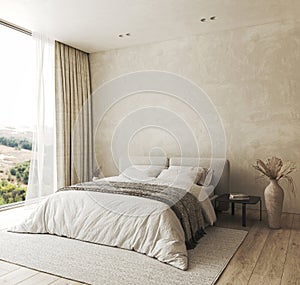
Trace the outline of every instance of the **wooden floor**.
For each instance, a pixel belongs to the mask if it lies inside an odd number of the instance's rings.
[[[300,215],[283,213],[282,218],[282,229],[278,230],[272,230],[267,227],[267,223],[266,212],[263,212],[263,222],[257,221],[259,215],[258,211],[251,210],[247,212],[248,234],[244,241],[224,271],[216,284],[218,285],[229,284],[239,284],[260,285],[258,284],[271,285],[300,284]],[[241,215],[232,217],[230,214],[223,213],[219,218],[217,225],[224,227],[242,229],[240,223]]]
[[[247,228],[241,227],[241,214],[238,209],[235,216],[232,216],[228,213],[219,214],[218,219],[217,226],[238,229],[245,229],[249,231],[248,235],[220,277],[216,284],[234,284],[241,285],[246,284],[257,285],[262,284],[266,285],[287,284],[300,284],[300,215],[292,214],[283,214],[282,219],[283,228],[279,230],[271,230],[267,227],[266,220],[266,213],[263,211],[263,222],[258,221],[258,210],[248,210],[247,215]],[[12,285],[16,284],[23,285],[45,285],[49,284],[56,285],[67,285],[84,284],[56,276],[40,272],[6,262],[0,260],[0,284],[7,284]],[[5,226],[7,226],[7,217],[12,215],[8,211],[0,212],[0,230],[6,220]],[[17,212],[22,210],[11,210]]]

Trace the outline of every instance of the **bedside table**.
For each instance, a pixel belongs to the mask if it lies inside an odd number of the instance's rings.
[[[260,211],[260,222],[262,219],[262,212],[261,197],[257,196],[249,196],[249,199],[237,200],[229,199],[229,193],[226,193],[219,196],[214,200],[217,202],[224,202],[231,203],[231,214],[234,215],[235,213],[235,204],[242,204],[242,226],[246,227],[246,205],[249,204],[257,204],[259,201]]]

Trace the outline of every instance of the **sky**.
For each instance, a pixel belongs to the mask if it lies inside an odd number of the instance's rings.
[[[32,37],[4,26],[0,25],[0,107],[0,127],[32,128],[33,124],[33,105],[32,105],[34,93],[35,61],[35,46]]]

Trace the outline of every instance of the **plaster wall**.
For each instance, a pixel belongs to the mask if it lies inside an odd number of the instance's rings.
[[[103,83],[123,74],[141,70],[159,70],[171,72],[187,78],[204,90],[215,106],[223,122],[227,141],[226,153],[231,165],[231,191],[261,195],[268,182],[265,178],[259,179],[259,174],[251,167],[256,159],[277,156],[285,160],[293,160],[300,164],[300,23],[296,21],[278,22],[197,36],[104,52],[92,53],[90,58],[91,62],[92,88],[94,93]],[[95,138],[96,157],[105,175],[117,175],[117,169],[111,157],[111,144],[114,131],[123,119],[131,112],[144,107],[164,107],[179,114],[193,130],[200,147],[200,152],[202,156],[210,155],[211,150],[209,136],[204,123],[190,107],[168,95],[150,92],[145,92],[126,97],[108,110],[101,122],[94,121],[96,131]],[[181,150],[174,137],[166,131],[159,128],[149,127],[134,134],[128,144],[128,153],[136,155],[147,155],[151,153],[164,153],[169,156],[178,155]],[[282,185],[285,189],[284,211],[300,213],[300,175],[296,172],[293,176],[297,193],[292,194],[288,185],[283,181]],[[94,115],[102,103],[101,98],[94,98]]]

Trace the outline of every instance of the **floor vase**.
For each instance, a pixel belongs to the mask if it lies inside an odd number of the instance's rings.
[[[265,203],[267,211],[268,217],[268,224],[270,228],[275,229],[279,229],[281,226],[281,217],[283,204],[284,194],[283,190],[279,184],[278,184],[277,180],[271,179],[269,184],[265,189],[264,195],[265,199]]]

